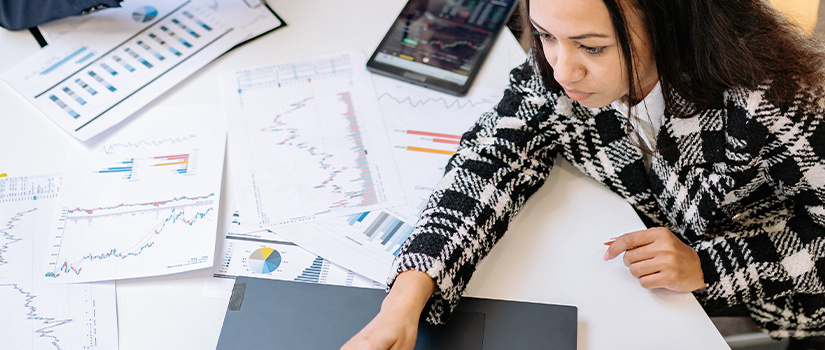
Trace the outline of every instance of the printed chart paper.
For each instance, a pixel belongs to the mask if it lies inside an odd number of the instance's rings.
[[[239,43],[284,25],[267,6],[249,7],[244,0],[137,1],[131,0],[123,3],[123,8],[111,9],[93,14],[93,18],[70,19],[52,29],[64,33],[34,56],[4,74],[2,78],[62,128],[78,139],[84,141],[119,123],[178,83]]]
[[[168,274],[212,266],[219,205],[226,135],[222,118],[214,106],[181,106],[172,108],[156,108],[148,110],[126,128],[118,130],[83,155],[70,159],[49,243],[44,278],[56,282],[77,282],[107,280]]]
[[[239,213],[236,211],[225,238],[220,244],[219,252],[222,252],[222,258],[216,259],[214,270],[214,277],[231,279],[239,276],[243,276],[290,281],[382,289],[386,287],[384,284],[371,280],[339,266],[296,245],[279,236],[270,230],[264,230],[248,233],[237,233]]]
[[[270,228],[274,226],[304,222],[322,217],[345,215],[404,203],[403,193],[370,77],[364,66],[365,59],[361,53],[350,53],[291,63],[242,70],[226,76],[224,82],[224,99],[230,126],[230,151],[238,169],[239,209],[258,228]]]
[[[469,96],[461,98],[402,83],[388,78],[373,76],[381,108],[392,144],[393,156],[399,170],[408,204],[383,209],[359,212],[335,218],[328,218],[301,225],[289,226],[276,230],[279,235],[335,263],[371,279],[383,281],[390,270],[392,261],[399,248],[410,234],[433,189],[440,180],[450,156],[456,152],[460,138],[482,114],[492,109],[501,97],[501,90],[475,88]]]
[[[43,284],[41,269],[45,254],[45,242],[48,235],[56,199],[61,187],[61,176],[22,177],[0,178],[0,301],[0,344],[6,349],[117,349],[118,343],[115,285],[111,282],[88,284]]]

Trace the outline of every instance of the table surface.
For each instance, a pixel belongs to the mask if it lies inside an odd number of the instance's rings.
[[[727,345],[692,295],[659,290],[648,291],[641,287],[619,260],[602,262],[606,239],[644,227],[635,213],[623,200],[584,176],[566,162],[560,162],[545,185],[528,203],[499,244],[481,264],[467,289],[467,295],[578,306],[578,349],[725,349]],[[402,0],[298,1],[270,0],[270,5],[289,25],[224,55],[155,101],[152,106],[213,103],[220,100],[220,76],[222,72],[356,50],[371,54],[404,4]],[[227,298],[207,296],[203,289],[211,274],[211,269],[173,275],[117,281],[117,297],[120,349],[208,349],[216,346],[227,303]],[[62,172],[66,156],[90,146],[76,140],[60,129],[8,85],[0,82],[0,150],[0,170],[11,177]],[[505,30],[478,76],[475,86],[504,88],[509,70],[524,60],[524,53],[513,36]],[[28,31],[13,32],[0,30],[3,53],[0,57],[0,67],[5,70],[22,61],[40,49]],[[232,192],[231,171],[229,166],[224,173],[221,217],[226,217],[226,202]]]

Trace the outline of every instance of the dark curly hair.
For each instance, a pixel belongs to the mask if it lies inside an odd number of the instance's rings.
[[[608,10],[626,64],[631,104],[640,101],[645,96],[635,96],[639,83],[633,66],[634,44],[630,40],[626,11],[630,9],[638,11],[649,37],[668,111],[677,116],[686,117],[719,102],[724,91],[733,88],[740,87],[753,90],[769,82],[770,88],[766,97],[774,102],[790,101],[801,87],[821,85],[825,63],[825,51],[821,42],[792,23],[763,0],[603,0]],[[531,28],[533,32],[531,50],[545,85],[553,90],[561,88],[553,76],[553,70],[544,56],[542,44],[526,17],[523,21],[524,28]],[[524,1],[527,11],[529,18],[529,1]]]

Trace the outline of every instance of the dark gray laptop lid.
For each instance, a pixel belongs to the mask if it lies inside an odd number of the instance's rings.
[[[361,329],[377,314],[386,293],[382,290],[335,286],[242,277],[237,277],[218,343],[217,349],[337,349]],[[438,350],[548,349],[576,350],[577,309],[571,306],[506,301],[465,297],[461,301],[446,326],[432,326],[422,320],[415,349]]]

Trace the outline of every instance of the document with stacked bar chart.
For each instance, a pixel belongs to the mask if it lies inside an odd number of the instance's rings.
[[[147,109],[141,118],[131,121],[129,127],[118,129],[88,151],[69,160],[58,208],[49,239],[44,275],[46,280],[57,282],[86,282],[168,274],[212,266],[217,224],[226,135],[223,119],[217,106],[199,105]]]
[[[400,173],[407,204],[379,210],[363,211],[345,216],[314,221],[305,225],[295,225],[276,230],[281,236],[331,261],[366,277],[380,281],[387,276],[393,258],[411,232],[432,191],[443,176],[445,166],[450,158],[456,151],[462,134],[467,131],[482,114],[492,109],[501,98],[502,90],[474,88],[468,96],[459,98],[379,76],[373,76],[377,97],[390,136],[394,158]]]
[[[48,235],[56,199],[61,187],[61,176],[32,176],[26,177],[0,178],[0,301],[0,344],[6,349],[115,349],[118,345],[118,336],[115,287],[113,282],[66,284],[55,284],[43,283],[41,269],[45,254],[45,242]]]
[[[400,183],[370,77],[364,66],[365,59],[362,53],[350,53],[304,61],[249,69],[235,72],[225,77],[224,97],[230,128],[230,154],[238,169],[239,208],[258,229],[303,222],[327,216],[338,216],[405,203]]]
[[[266,6],[250,7],[245,0],[178,0],[164,1],[124,1],[123,7],[99,12],[62,35],[37,54],[4,74],[3,79],[13,87],[58,125],[75,137],[84,141],[117,124],[187,77],[239,43],[282,26],[283,22]]]

